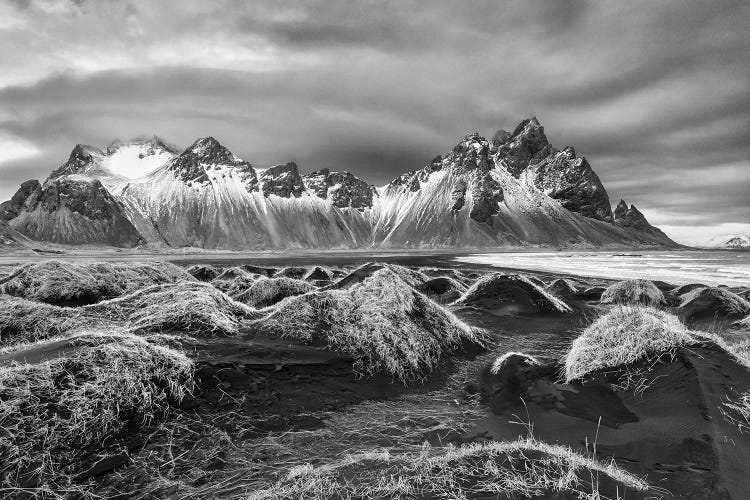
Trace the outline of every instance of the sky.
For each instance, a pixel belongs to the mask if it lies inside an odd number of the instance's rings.
[[[103,147],[115,140],[155,134],[182,147],[211,134],[236,154],[259,167],[295,160],[303,173],[322,168],[349,171],[378,186],[406,171],[423,167],[434,156],[448,152],[465,134],[476,131],[490,138],[497,129],[512,130],[522,119],[536,115],[554,146],[572,146],[589,161],[604,183],[613,205],[623,197],[679,242],[694,244],[729,234],[750,232],[750,1],[529,1],[366,1],[320,0],[299,1],[159,0],[4,0],[0,6],[0,199],[8,199],[23,180],[45,177],[65,160],[77,142]]]

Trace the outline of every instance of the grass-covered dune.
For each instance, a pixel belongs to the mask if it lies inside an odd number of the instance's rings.
[[[493,273],[479,278],[454,304],[491,308],[505,305],[510,306],[518,306],[525,312],[542,312],[565,313],[571,312],[570,307],[561,300],[548,292],[522,275],[511,275],[500,273]]]
[[[409,285],[416,288],[428,281],[429,277],[421,271],[394,264],[369,262],[355,269],[328,287],[335,289],[344,289],[355,285],[363,281],[381,269],[387,269],[394,274],[398,275],[401,279]]]
[[[208,265],[192,265],[185,270],[199,281],[209,282],[211,281],[221,274],[221,270],[216,267]]]
[[[385,371],[406,383],[424,377],[449,353],[468,344],[483,344],[483,337],[479,331],[465,324],[449,311],[415,290],[390,268],[383,268],[349,288],[317,291],[286,299],[279,303],[273,313],[257,322],[256,326],[272,335],[298,339],[313,345],[320,345],[354,358],[355,370],[363,376]]]
[[[637,279],[635,280],[627,280],[616,283],[608,287],[602,294],[600,300],[602,304],[641,304],[651,306],[655,306],[666,305],[666,300],[662,291],[652,282],[648,280]]]
[[[0,280],[0,293],[58,305],[74,305],[92,303],[119,296],[150,285],[195,280],[187,271],[170,263],[163,262],[147,263],[76,263],[50,260],[44,262],[23,264],[17,268],[8,276]]]
[[[572,344],[565,359],[565,377],[568,382],[581,378],[588,374],[602,369],[622,366],[632,363],[652,354],[659,354],[681,346],[696,344],[698,341],[678,318],[664,311],[645,306],[624,305],[615,307],[592,323]]]
[[[308,282],[296,279],[283,277],[277,278],[262,278],[255,281],[243,291],[232,296],[238,301],[253,307],[262,308],[273,305],[285,298],[303,294],[315,290],[315,286]]]
[[[695,289],[682,295],[680,304],[677,309],[680,316],[687,319],[697,316],[711,316],[742,317],[750,314],[750,302],[729,290],[719,287],[706,287]]]
[[[417,287],[417,290],[429,296],[435,296],[439,298],[441,302],[452,302],[459,298],[467,289],[460,281],[448,276],[441,276],[432,278]]]
[[[397,498],[449,498],[458,499],[481,498],[529,498],[536,497],[578,499],[583,500],[613,498],[643,499],[648,497],[649,485],[640,478],[626,472],[612,463],[603,463],[577,453],[566,447],[546,444],[530,439],[511,442],[490,442],[465,445],[459,447],[431,448],[426,446],[415,452],[392,454],[387,451],[376,451],[347,456],[337,462],[316,467],[302,466],[294,469],[273,487],[250,494],[249,500],[270,500],[296,498],[338,498],[342,499]]]
[[[42,339],[82,328],[95,328],[106,329],[116,325],[133,332],[181,331],[190,334],[236,334],[244,323],[260,317],[255,309],[234,300],[208,283],[183,282],[149,286],[126,295],[94,304],[77,307],[61,307],[0,294],[0,340],[4,343],[15,343]]]
[[[545,287],[548,291],[555,295],[566,297],[576,295],[578,292],[578,288],[575,283],[570,280],[562,278],[557,278]]]
[[[69,336],[51,339],[0,350],[0,481],[0,491],[3,497],[63,496],[74,488],[73,479],[112,453],[121,453],[118,435],[130,425],[141,426],[160,416],[193,388],[193,364],[182,354],[169,348],[153,344],[142,338],[123,331],[100,332],[88,331]]]

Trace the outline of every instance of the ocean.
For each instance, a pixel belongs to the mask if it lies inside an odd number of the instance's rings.
[[[750,286],[750,252],[722,251],[670,251],[666,252],[561,252],[493,253],[474,254],[455,257],[458,262],[489,265],[496,267],[553,272],[584,276],[613,279],[629,279],[638,278],[664,281],[676,284],[701,283],[709,285]]]

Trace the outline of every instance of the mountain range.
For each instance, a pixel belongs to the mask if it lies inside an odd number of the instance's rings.
[[[78,144],[65,162],[44,181],[26,180],[11,199],[0,205],[0,236],[19,245],[31,240],[70,245],[103,245],[119,247],[188,247],[253,250],[309,248],[475,248],[541,246],[677,246],[661,231],[651,225],[637,208],[621,200],[613,212],[607,192],[588,162],[571,147],[557,149],[550,144],[538,119],[533,118],[522,121],[512,132],[500,130],[489,141],[475,133],[467,135],[449,153],[436,157],[422,168],[408,172],[377,188],[348,172],[334,172],[324,169],[302,174],[294,161],[261,169],[238,157],[212,137],[201,138],[183,151],[158,137],[138,138],[126,142],[116,141],[104,150]]]

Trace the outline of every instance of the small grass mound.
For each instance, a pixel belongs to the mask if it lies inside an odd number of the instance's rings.
[[[552,281],[546,288],[550,292],[555,295],[566,296],[571,296],[577,294],[578,290],[576,286],[572,281],[563,278],[559,278]]]
[[[342,289],[351,287],[363,281],[381,269],[387,269],[398,276],[411,287],[418,287],[430,278],[422,272],[399,265],[391,264],[369,262],[357,268],[329,287],[329,288]]]
[[[511,305],[516,304],[522,307],[524,312],[536,311],[540,312],[571,313],[570,307],[561,300],[555,297],[522,275],[510,275],[499,273],[492,273],[481,278],[474,283],[455,303],[459,305],[469,305],[492,308],[501,305]]]
[[[605,288],[600,286],[596,286],[585,288],[584,290],[577,293],[576,296],[577,297],[584,300],[599,301],[605,291]]]
[[[260,279],[256,281],[245,291],[236,295],[236,300],[253,307],[260,308],[271,306],[288,297],[304,294],[317,289],[313,285],[305,281],[289,278],[279,277],[281,278],[270,278]]]
[[[512,442],[494,442],[476,443],[455,447],[434,448],[425,446],[415,453],[391,454],[387,451],[377,451],[347,456],[338,462],[314,467],[310,465],[297,467],[271,488],[251,493],[249,500],[264,500],[298,498],[455,498],[527,498],[557,494],[579,499],[606,498],[599,490],[611,491],[613,496],[629,492],[646,492],[650,487],[645,481],[619,468],[613,463],[602,463],[579,454],[566,447],[546,444],[532,439],[525,439]]]
[[[302,279],[307,274],[307,270],[305,267],[295,266],[291,266],[282,269],[275,274],[274,277],[283,277],[295,279]]]
[[[144,263],[96,263],[86,264],[58,261],[46,261],[21,265],[10,275],[0,281],[0,292],[11,295],[58,305],[76,305],[93,303],[103,300],[120,296],[145,286],[182,281],[196,280],[182,268],[166,262]]]
[[[246,264],[239,266],[241,269],[251,274],[256,274],[261,276],[270,277],[274,275],[279,270],[275,268],[270,268],[257,266]]]
[[[666,300],[661,290],[652,282],[648,280],[636,279],[638,280],[628,280],[619,282],[607,287],[601,296],[600,302],[603,304],[640,304],[648,306],[659,306],[666,305]]]
[[[718,287],[707,287],[693,290],[681,296],[681,302],[678,308],[679,314],[686,319],[702,315],[719,315],[729,317],[741,317],[750,314],[750,302],[738,295],[724,288]]]
[[[260,315],[254,309],[233,299],[209,284],[200,282],[182,282],[177,284],[154,285],[122,297],[81,308],[84,314],[114,321],[123,321],[131,330],[144,332],[177,331],[207,334],[236,334],[243,321],[255,319]]]
[[[506,370],[521,366],[537,366],[541,364],[535,357],[524,353],[516,352],[511,351],[497,357],[492,364],[490,368],[490,374],[497,375]]]
[[[81,315],[78,309],[66,308],[6,295],[0,295],[0,345],[14,343],[32,341],[64,334],[70,331],[93,322]]]
[[[417,290],[429,296],[435,296],[439,297],[441,302],[451,302],[457,299],[466,291],[466,287],[458,281],[450,277],[444,276],[432,278],[417,287]]]
[[[43,350],[51,344],[61,344],[58,354],[34,364],[7,362],[0,366],[0,457],[0,489],[23,496],[47,491],[58,492],[72,486],[73,478],[115,449],[119,450],[118,435],[130,425],[144,425],[165,412],[191,390],[193,385],[193,364],[183,354],[168,348],[152,344],[141,338],[120,331],[111,333],[83,332],[71,337],[52,339],[22,346],[24,351]]]
[[[315,266],[304,276],[304,280],[309,281],[328,281],[332,279],[331,273],[327,270],[319,266]]]
[[[296,338],[314,345],[318,344],[351,356],[354,360],[355,371],[362,375],[371,375],[380,372],[391,374],[406,383],[423,377],[432,371],[446,354],[467,344],[483,344],[481,333],[462,322],[455,315],[416,291],[391,269],[381,269],[362,282],[344,290],[317,291],[286,299],[278,305],[276,311],[256,324],[273,335]]]
[[[648,306],[630,305],[615,307],[592,323],[573,343],[565,358],[565,375],[567,383],[579,379],[587,374],[606,368],[612,368],[632,363],[653,354],[659,354],[681,346],[694,344],[698,342],[683,323],[676,317],[666,312]]]
[[[673,295],[678,297],[684,295],[697,289],[705,288],[708,286],[703,284],[697,283],[690,283],[692,284],[687,284],[679,286],[673,289],[672,292]]]
[[[235,298],[250,289],[255,282],[266,279],[258,275],[255,275],[243,272],[242,274],[231,278],[220,278],[218,277],[210,282],[214,287],[230,296],[230,297]]]
[[[207,265],[193,265],[187,268],[187,272],[195,278],[200,281],[209,282],[218,277],[221,272],[221,270],[213,266]]]

